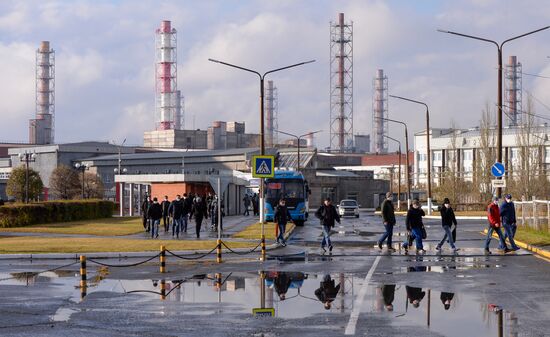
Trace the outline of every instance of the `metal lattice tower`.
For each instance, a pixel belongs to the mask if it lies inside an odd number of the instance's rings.
[[[174,129],[179,130],[184,130],[185,128],[185,100],[184,96],[181,95],[181,91],[177,89],[176,94],[176,106],[174,122]]]
[[[518,62],[516,56],[510,56],[508,62],[505,67],[505,101],[506,106],[504,111],[510,120],[510,125],[520,125],[523,123],[522,116],[522,66],[520,62]]]
[[[331,22],[330,25],[330,148],[332,151],[347,152],[353,150],[353,49],[352,45],[353,33],[353,22],[345,23],[344,18],[344,13],[339,13],[339,18],[337,23]]]
[[[273,86],[273,81],[269,80],[268,79],[267,86],[265,89],[266,111],[266,147],[272,147],[278,143],[278,139],[276,130],[278,130],[278,120],[277,116],[278,112],[278,92],[277,87]]]
[[[373,137],[373,151],[376,153],[388,153],[388,144],[386,136],[388,135],[388,122],[379,118],[388,118],[388,80],[382,69],[378,69],[376,76],[373,80],[373,99],[372,103],[373,117],[372,123],[373,127],[372,133]]]
[[[158,130],[166,130],[175,128],[176,109],[179,103],[177,100],[177,43],[176,30],[172,28],[170,21],[162,21],[160,26],[156,31],[156,52],[155,75],[155,90],[156,94],[155,101],[155,128]]]
[[[36,52],[36,68],[35,91],[36,96],[35,101],[36,106],[35,115],[35,119],[30,119],[29,132],[29,142],[32,144],[54,144],[55,108],[55,51],[51,49],[49,41],[42,41]]]

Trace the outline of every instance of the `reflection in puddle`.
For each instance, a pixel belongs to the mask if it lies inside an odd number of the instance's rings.
[[[148,301],[169,301],[181,307],[181,315],[220,315],[251,314],[253,308],[274,308],[276,317],[288,319],[312,317],[321,314],[350,314],[353,308],[357,289],[361,288],[365,275],[345,273],[324,274],[280,271],[276,270],[254,273],[203,274],[171,279],[143,280],[113,279],[109,274],[109,269],[101,268],[89,276],[95,281],[88,289],[87,299],[98,293],[124,293],[141,300],[146,305]],[[366,300],[361,311],[367,315],[386,315],[391,318],[391,324],[406,326],[419,325],[446,336],[497,336],[501,328],[509,336],[516,336],[518,320],[514,314],[486,304],[473,295],[418,287],[414,284],[374,284],[368,286]],[[49,318],[53,321],[68,321],[75,312],[79,312],[80,294],[78,287],[79,277],[72,272],[59,272],[37,275],[21,273],[20,277],[8,282],[23,286],[46,287],[51,297],[69,296],[74,303],[71,308],[61,308]],[[428,266],[409,266],[396,272],[445,272],[445,266]],[[470,265],[464,264],[464,268],[480,268],[471,261]]]

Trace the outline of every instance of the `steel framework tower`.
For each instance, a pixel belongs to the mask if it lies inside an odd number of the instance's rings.
[[[345,23],[344,18],[344,13],[339,13],[338,23],[331,22],[330,25],[330,150],[335,151],[344,152],[351,151],[353,147],[353,49],[352,45],[353,33],[353,22]]]
[[[278,89],[273,85],[273,81],[269,80],[267,83],[267,86],[265,90],[266,102],[266,147],[272,147],[278,144],[278,132],[276,132],[278,129]]]
[[[523,121],[522,118],[522,66],[520,62],[518,62],[516,56],[510,56],[508,63],[505,67],[505,101],[506,106],[504,111],[510,120],[510,125],[521,125]]]
[[[32,144],[54,144],[55,90],[55,51],[51,49],[49,41],[42,41],[36,52],[36,59],[35,106],[35,119],[30,119],[29,130],[29,142]]]
[[[155,89],[156,93],[155,106],[155,128],[158,130],[166,130],[175,128],[176,112],[178,103],[177,98],[177,43],[176,30],[171,27],[171,21],[162,21],[160,26],[156,31],[156,53],[155,76]]]
[[[380,118],[388,118],[388,80],[382,69],[378,69],[376,76],[373,80],[373,100],[372,104],[373,114],[373,118],[372,122],[373,128],[372,132],[373,136],[373,151],[376,153],[388,153],[388,145],[386,136],[388,135],[388,122]]]

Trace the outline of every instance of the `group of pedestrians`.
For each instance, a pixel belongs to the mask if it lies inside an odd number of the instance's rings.
[[[492,200],[487,209],[487,217],[489,225],[487,235],[485,242],[485,254],[491,254],[489,247],[493,233],[497,233],[499,240],[499,245],[498,249],[505,252],[515,251],[521,249],[515,244],[514,237],[517,229],[515,209],[511,195],[507,194],[503,203],[499,205],[499,198],[495,196]],[[427,238],[427,234],[423,222],[423,218],[425,214],[418,199],[414,199],[407,212],[405,223],[407,231],[407,235],[402,245],[406,254],[414,241],[416,245],[416,253],[425,253],[422,240]],[[438,243],[435,249],[439,252],[447,241],[455,254],[460,249],[456,247],[456,234],[457,222],[455,214],[450,202],[449,198],[445,198],[443,204],[439,209],[443,233],[443,237]],[[396,251],[392,246],[393,227],[396,225],[395,210],[393,204],[393,194],[388,192],[385,199],[381,205],[381,211],[382,219],[385,230],[376,245],[379,249],[383,249],[383,244],[386,240],[388,251]],[[510,243],[511,249],[506,245],[506,238]],[[505,228],[503,234],[501,227]]]
[[[405,287],[407,298],[407,302],[415,308],[419,308],[421,301],[425,298],[426,292],[422,288],[410,286],[406,285]],[[381,286],[381,291],[383,300],[386,310],[390,312],[394,310],[393,302],[394,302],[396,286],[395,284],[386,284]],[[451,306],[452,301],[454,297],[454,293],[446,292],[440,292],[440,300],[445,310],[449,310]]]
[[[337,284],[330,274],[324,274],[321,280],[318,288],[314,291],[314,294],[323,305],[323,307],[327,310],[331,309],[332,303],[335,299],[340,291],[340,284]],[[287,293],[293,281],[301,282],[308,277],[300,272],[277,272],[272,276],[273,287],[279,298],[282,302],[287,299]]]
[[[216,228],[218,221],[218,213],[217,211],[218,197],[211,194],[204,196],[184,193],[183,197],[178,194],[174,200],[170,201],[168,196],[165,196],[163,201],[160,204],[157,197],[146,196],[141,206],[142,219],[144,228],[146,233],[151,233],[151,238],[158,238],[161,221],[163,222],[164,232],[168,233],[171,225],[173,238],[179,238],[180,234],[187,233],[188,225],[189,221],[194,217],[195,221],[195,229],[197,240],[200,236],[203,220],[211,216],[212,222],[212,229]],[[220,228],[223,229],[221,219],[219,219],[220,223]],[[223,202],[221,206],[223,210]]]
[[[251,205],[253,212],[253,216],[259,216],[259,198],[258,194],[255,193],[250,196],[251,195],[246,194],[243,199],[244,209],[244,216],[249,216],[249,212]]]

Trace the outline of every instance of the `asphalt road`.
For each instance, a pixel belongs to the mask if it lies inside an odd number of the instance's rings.
[[[214,255],[198,261],[186,261],[168,256],[168,273],[160,275],[156,259],[148,264],[124,268],[105,268],[89,262],[87,295],[81,300],[79,285],[78,264],[62,267],[75,261],[59,260],[0,260],[0,335],[5,336],[339,336],[343,335],[396,336],[550,336],[550,263],[524,251],[503,255],[496,253],[496,240],[491,243],[493,256],[483,255],[483,238],[479,233],[484,227],[484,221],[459,221],[457,245],[462,249],[455,256],[447,245],[440,255],[433,249],[443,233],[437,220],[427,220],[428,238],[425,243],[427,254],[417,256],[413,248],[406,256],[402,250],[392,253],[374,247],[376,239],[382,232],[380,218],[368,213],[361,213],[360,219],[346,218],[333,236],[335,248],[332,255],[321,254],[319,247],[321,233],[317,223],[313,221],[296,230],[287,247],[270,251],[268,261],[258,261],[258,253],[242,256],[224,256],[226,262],[216,265]],[[316,296],[322,282],[331,280],[339,287],[329,309]],[[263,306],[274,309],[275,317],[253,317],[252,310]],[[140,261],[111,259],[100,261],[110,264],[126,264]],[[403,240],[401,224],[394,236],[395,247]],[[30,273],[56,267],[61,269],[40,274]],[[165,285],[164,300],[161,295],[163,280]],[[394,310],[388,310],[390,302]]]

